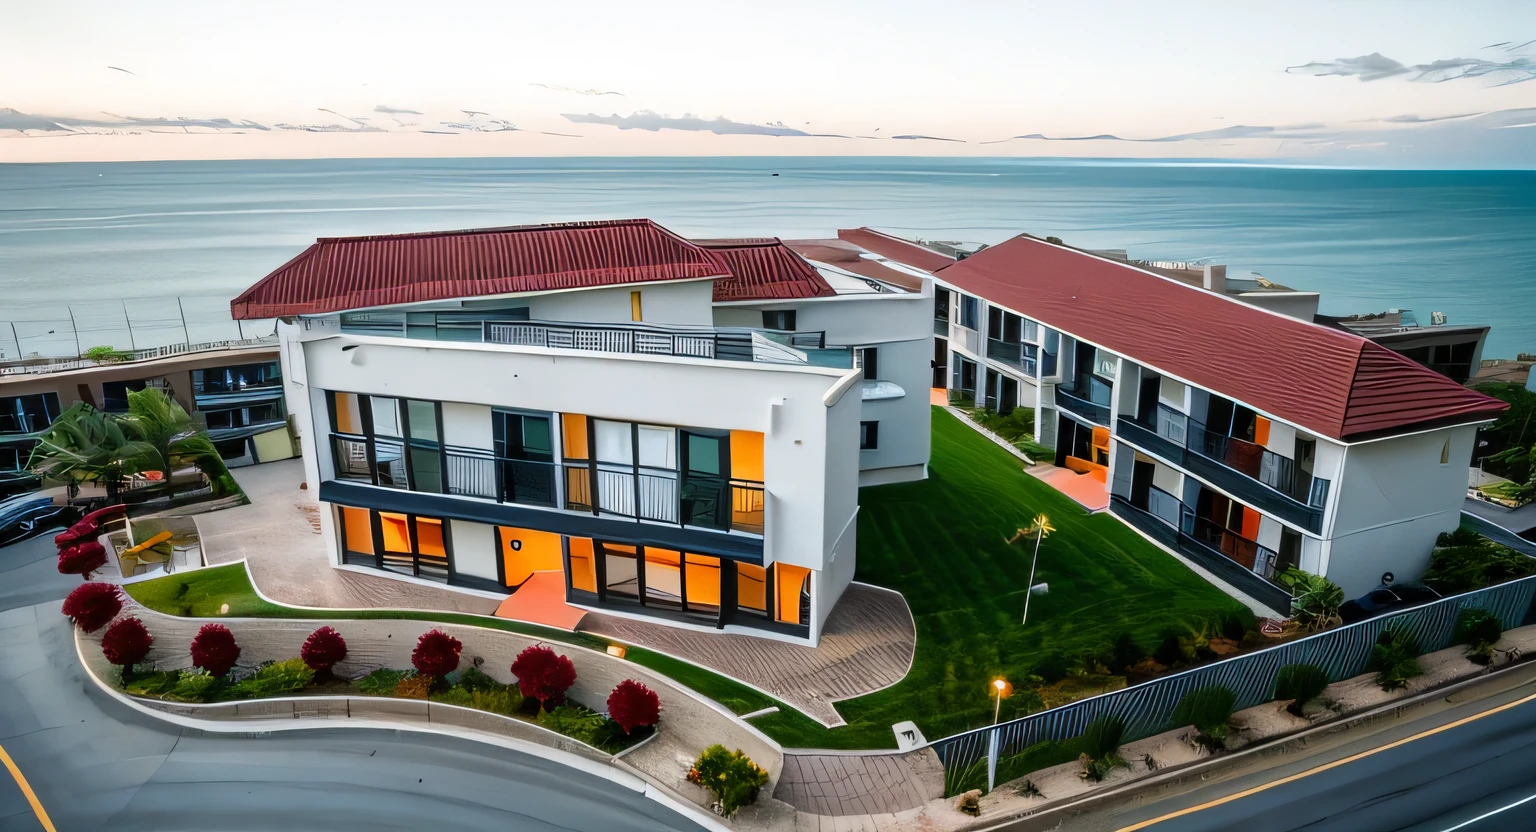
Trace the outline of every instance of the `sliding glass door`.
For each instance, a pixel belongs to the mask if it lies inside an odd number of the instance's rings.
[[[729,433],[684,429],[681,430],[682,464],[681,502],[682,522],[686,525],[725,530],[730,528],[730,503],[727,486],[730,478]]]

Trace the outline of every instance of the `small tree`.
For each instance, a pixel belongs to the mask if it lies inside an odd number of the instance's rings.
[[[1385,692],[1405,688],[1408,680],[1423,674],[1417,659],[1419,650],[1416,638],[1406,630],[1385,630],[1380,635],[1372,650],[1372,657],[1366,669],[1377,671],[1376,681]]]
[[[308,667],[315,672],[314,680],[321,683],[332,678],[333,666],[347,657],[347,647],[344,639],[336,630],[328,626],[322,626],[307,637],[301,648],[301,658]]]
[[[1211,750],[1223,749],[1225,740],[1230,734],[1230,720],[1235,708],[1236,697],[1232,690],[1220,685],[1210,685],[1192,691],[1185,695],[1175,708],[1171,727],[1194,726],[1198,732],[1196,740]]]
[[[660,704],[658,695],[643,684],[632,680],[625,680],[617,685],[607,699],[608,716],[629,735],[637,727],[650,727],[655,725],[659,719]]]
[[[57,568],[61,574],[77,574],[89,581],[95,572],[107,564],[107,554],[104,546],[94,539],[62,549],[58,557]]]
[[[234,666],[240,655],[241,651],[231,631],[222,624],[210,623],[202,626],[191,644],[191,654],[194,665],[217,677],[225,676]]]
[[[541,710],[561,705],[567,690],[574,684],[576,673],[573,663],[565,656],[556,654],[551,648],[535,645],[522,650],[511,666],[511,671],[517,678],[520,691],[524,697],[539,700]]]
[[[742,806],[754,803],[761,787],[768,782],[769,774],[740,750],[728,751],[724,746],[717,744],[708,748],[702,753],[688,773],[688,779],[712,792],[718,800],[720,815],[730,818]]]
[[[1126,762],[1118,753],[1124,729],[1124,721],[1114,717],[1099,716],[1090,722],[1080,740],[1082,751],[1079,759],[1083,766],[1079,776],[1092,782],[1101,782],[1113,768],[1128,766]]]
[[[125,674],[131,666],[143,661],[154,640],[141,621],[135,617],[128,617],[116,621],[108,628],[102,639],[101,646],[104,657],[111,663],[123,667]]]
[[[1475,663],[1486,666],[1491,663],[1494,646],[1503,635],[1502,623],[1496,615],[1486,609],[1476,608],[1465,608],[1458,613],[1455,635],[1456,643],[1467,645],[1466,657]]]
[[[1306,630],[1316,632],[1336,625],[1341,622],[1339,610],[1344,602],[1344,593],[1338,585],[1323,577],[1292,568],[1282,574],[1281,579],[1292,588],[1292,617]]]
[[[1322,693],[1328,685],[1328,674],[1320,667],[1310,664],[1299,663],[1281,667],[1277,675],[1275,698],[1279,700],[1290,700],[1287,710],[1295,716],[1302,716],[1303,707]]]
[[[433,687],[441,687],[445,676],[455,670],[458,666],[463,645],[459,640],[437,629],[433,629],[422,635],[412,653],[411,658],[412,664],[419,675],[431,678]]]
[[[121,612],[122,606],[121,592],[116,585],[103,582],[88,582],[80,585],[70,592],[63,603],[62,612],[84,632],[91,633],[106,625]]]

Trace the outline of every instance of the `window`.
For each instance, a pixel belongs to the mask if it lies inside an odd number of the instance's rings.
[[[1441,452],[1439,461],[1441,465],[1447,465],[1450,460],[1450,442],[1448,438],[1444,443]]]
[[[967,295],[962,295],[960,304],[961,310],[961,317],[960,326],[974,330],[978,329],[979,307],[979,298]]]
[[[867,347],[854,349],[854,366],[863,370],[865,380],[873,380],[878,378],[878,348],[874,347]]]
[[[873,450],[878,448],[878,421],[862,421],[860,424],[860,450]]]
[[[110,412],[127,412],[128,408],[127,393],[145,390],[146,384],[145,380],[135,380],[133,381],[111,381],[103,382],[103,410]]]
[[[0,399],[0,433],[33,433],[43,431],[60,412],[58,397],[57,393],[50,392],[42,394],[37,394]]]
[[[641,291],[630,291],[630,300],[632,321],[638,322],[643,320],[642,311]]]
[[[796,330],[796,310],[774,310],[772,311],[762,311],[763,327],[770,330],[791,331]]]

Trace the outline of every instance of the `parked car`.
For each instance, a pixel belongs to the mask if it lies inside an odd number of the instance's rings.
[[[16,496],[0,501],[0,546],[7,546],[71,524],[79,515],[79,509],[65,505],[56,505],[50,497],[29,494]]]
[[[1353,623],[1427,603],[1440,599],[1442,595],[1429,587],[1416,585],[1380,587],[1359,598],[1344,603],[1339,610],[1340,616],[1345,623]]]

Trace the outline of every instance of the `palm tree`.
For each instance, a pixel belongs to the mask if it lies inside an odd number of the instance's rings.
[[[77,403],[59,415],[42,435],[29,458],[28,467],[42,478],[67,482],[73,487],[85,482],[97,482],[106,489],[109,497],[115,497],[122,477],[140,469],[153,452],[149,445],[128,435],[114,418],[85,403]]]
[[[1050,525],[1048,517],[1042,513],[1034,517],[1029,528],[1019,528],[1013,537],[1006,540],[1005,544],[1012,545],[1024,539],[1033,534],[1036,538],[1029,577],[1026,587],[1026,593],[1025,604],[1021,624],[1027,624],[1027,619],[1030,598],[1033,593],[1033,586],[1037,563],[1040,544],[1044,537],[1055,531],[1054,527]]]
[[[229,492],[230,478],[222,459],[207,434],[205,426],[185,410],[175,399],[159,388],[147,387],[143,390],[128,392],[129,413],[116,417],[126,434],[146,446],[149,452],[141,461],[140,471],[159,471],[162,475],[162,482],[169,483],[171,473],[175,468],[190,464],[196,465],[209,479],[216,493],[223,494]]]

